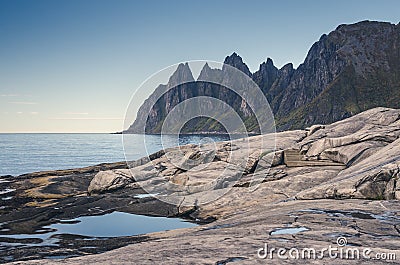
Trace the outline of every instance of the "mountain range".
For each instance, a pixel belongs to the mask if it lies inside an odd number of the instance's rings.
[[[312,45],[303,63],[296,69],[289,63],[278,69],[270,58],[261,64],[256,72],[252,73],[239,55],[235,53],[225,58],[224,63],[240,70],[252,79],[259,87],[269,102],[275,117],[276,127],[278,131],[304,128],[313,124],[328,124],[351,116],[371,108],[378,107],[400,108],[400,23],[396,25],[385,22],[363,21],[353,24],[341,25],[327,35],[323,34],[318,41]],[[167,84],[158,86],[150,97],[143,104],[138,111],[137,118],[125,133],[143,133],[143,127],[146,133],[160,133],[163,122],[167,114],[179,103],[190,98],[200,96],[208,96],[222,100],[235,109],[244,122],[249,132],[257,133],[259,129],[254,114],[248,106],[242,102],[242,98],[225,87],[205,82],[195,80],[188,63],[179,65],[169,80]],[[217,120],[201,117],[192,120],[185,125],[181,132],[225,132],[224,128]],[[223,78],[225,69],[212,69],[207,63],[201,71],[198,80],[213,78]]]

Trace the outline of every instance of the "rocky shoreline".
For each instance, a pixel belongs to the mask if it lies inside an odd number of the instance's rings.
[[[55,236],[59,244],[48,246],[43,246],[41,240],[37,238],[8,238],[7,235],[30,234],[36,234],[46,226],[65,220],[74,219],[81,216],[90,216],[103,215],[115,211],[120,211],[137,214],[142,214],[158,216],[175,216],[173,207],[161,204],[153,198],[138,198],[134,196],[144,193],[139,189],[129,194],[125,191],[117,191],[110,195],[87,196],[87,187],[94,175],[102,169],[126,168],[126,163],[113,163],[79,169],[33,173],[15,177],[1,177],[0,182],[0,190],[9,191],[0,195],[0,220],[1,228],[0,249],[0,261],[4,262],[12,260],[27,260],[41,258],[52,258],[78,256],[88,254],[99,253],[136,242],[146,240],[147,236],[136,236],[100,239],[73,235],[61,235]]]
[[[163,150],[150,156],[127,164],[122,162],[78,169],[33,173],[15,177],[0,177],[0,190],[7,190],[7,194],[1,194],[0,219],[2,234],[30,234],[56,221],[91,215],[97,215],[115,211],[148,215],[186,218],[203,224],[196,227],[154,233],[138,236],[111,238],[107,239],[61,238],[59,246],[35,247],[17,247],[3,249],[0,255],[1,262],[13,261],[17,264],[85,264],[89,263],[180,264],[264,264],[272,261],[258,257],[258,250],[267,244],[272,248],[325,248],[330,245],[337,247],[337,237],[344,237],[347,241],[346,247],[369,248],[372,254],[381,253],[390,253],[400,258],[400,186],[398,180],[400,173],[400,109],[376,108],[329,125],[316,125],[304,130],[287,131],[274,134],[273,141],[270,135],[262,135],[216,144],[214,149],[189,145],[180,148],[184,158],[177,156],[178,148]],[[385,264],[388,260],[378,260],[365,258],[338,261],[343,264]],[[161,198],[168,195],[178,202],[177,206],[152,197],[140,197],[136,195],[148,192],[149,187]],[[298,263],[304,261],[279,259],[275,253],[272,263]],[[338,260],[329,258],[325,252],[323,264],[337,264]],[[50,256],[57,258],[79,256],[62,260],[51,259],[35,260]],[[307,263],[321,264],[321,260],[308,258]],[[22,238],[17,242],[2,238],[2,243],[21,243]],[[87,249],[89,240],[92,247]]]

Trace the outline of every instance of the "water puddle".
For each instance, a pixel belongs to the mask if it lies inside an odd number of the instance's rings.
[[[84,237],[99,238],[104,238],[130,236],[182,228],[188,228],[198,226],[193,223],[187,222],[177,218],[153,217],[138,215],[121,212],[114,212],[99,216],[86,216],[69,220],[63,220],[58,223],[43,227],[43,229],[38,230],[36,234],[26,234],[0,235],[0,246],[8,246],[12,245],[17,246],[23,245],[28,246],[56,246],[59,241],[58,237],[65,234],[76,235]],[[11,242],[5,239],[13,239],[17,242]],[[39,241],[33,239],[39,239]]]
[[[390,212],[385,212],[382,214],[375,214],[367,212],[355,210],[351,211],[333,210],[310,209],[309,209],[305,209],[307,210],[302,210],[299,212],[305,212],[319,214],[325,214],[331,217],[350,217],[359,219],[370,220],[375,219],[385,223],[398,223],[400,219],[400,217],[395,214],[396,213]]]
[[[54,234],[50,234],[48,235],[44,234],[43,236],[39,234],[17,234],[19,235],[14,235],[0,236],[0,246],[11,247],[33,247],[54,246],[58,246],[59,240],[55,238],[50,237]],[[7,241],[10,241],[6,239],[14,239],[10,242]]]
[[[0,195],[7,194],[15,191],[15,189],[10,189],[8,188],[4,190],[0,190]]]
[[[52,260],[55,259],[53,260],[64,259],[73,257],[77,257],[80,255],[55,255],[53,256],[44,256],[45,259],[49,259]]]
[[[225,260],[219,261],[217,261],[216,265],[226,265],[228,263],[232,263],[242,261],[247,259],[249,258],[243,257],[230,257]]]
[[[140,199],[142,198],[155,197],[160,194],[158,193],[154,194],[138,194],[133,197]]]
[[[309,229],[305,227],[295,227],[291,228],[280,228],[275,230],[270,233],[270,235],[281,235],[290,234],[294,234],[306,231],[310,230]]]
[[[91,237],[115,237],[136,235],[162,231],[183,228],[187,228],[196,226],[196,224],[184,221],[178,218],[152,217],[121,212],[113,212],[113,213],[97,216],[88,216],[64,221],[44,228],[56,229],[58,234],[72,234]]]

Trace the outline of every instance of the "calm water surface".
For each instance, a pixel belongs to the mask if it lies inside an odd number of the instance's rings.
[[[122,141],[122,135],[106,134],[0,134],[0,175],[18,175],[32,172],[48,170],[65,169],[83,167],[108,162],[116,162],[125,160],[124,151]],[[143,143],[145,140],[148,153],[153,153],[163,148],[160,135],[133,135],[124,135],[126,141],[129,141],[129,159],[137,159],[147,155]],[[198,135],[184,135],[179,138],[179,144],[198,143],[205,137]],[[178,144],[174,136],[163,136],[164,148],[176,146]],[[216,141],[228,140],[228,136],[224,135],[216,135],[210,136],[206,136]]]
[[[224,135],[216,136],[184,135],[177,138],[173,136],[163,136],[163,144],[159,135],[127,135],[97,134],[0,134],[0,175],[18,175],[38,171],[74,168],[88,166],[108,162],[125,161],[125,155],[121,137],[126,137],[124,141],[129,143],[129,159],[137,159],[164,148],[193,143],[199,143],[228,140],[228,136]],[[120,212],[114,212],[98,216],[85,216],[70,220],[52,224],[33,234],[15,234],[9,235],[6,230],[2,231],[0,223],[0,239],[4,237],[18,239],[36,238],[40,239],[40,243],[9,243],[0,241],[0,250],[4,248],[48,246],[58,246],[57,234],[70,234],[94,237],[116,237],[141,234],[172,229],[191,227],[196,225],[176,218],[151,217]],[[7,196],[13,190],[7,189],[0,192],[1,200],[12,200],[13,196]]]
[[[54,236],[62,234],[68,234],[92,237],[116,237],[136,235],[181,228],[187,228],[196,226],[197,225],[177,218],[155,217],[131,214],[118,211],[98,216],[86,216],[64,221],[44,227],[42,230],[35,234],[24,234],[2,235],[0,231],[0,238],[12,238],[16,239],[33,238],[38,238],[42,240],[42,242],[29,245],[49,245],[57,243]],[[43,233],[43,231],[50,230],[52,232]],[[0,241],[0,246],[3,245]]]

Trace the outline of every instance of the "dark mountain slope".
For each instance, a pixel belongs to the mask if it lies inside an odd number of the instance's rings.
[[[267,98],[274,113],[278,130],[302,128],[317,123],[327,124],[353,115],[371,108],[381,106],[395,108],[400,108],[400,26],[382,22],[365,21],[349,25],[341,25],[327,35],[323,35],[310,49],[303,64],[294,69],[292,64],[288,64],[279,69],[275,67],[271,59],[261,64],[258,71],[251,73],[241,57],[235,53],[226,57],[224,63],[239,69],[254,80]],[[181,64],[166,85],[161,85],[139,110],[138,118],[127,132],[140,132],[139,128],[145,124],[143,117],[150,113],[146,126],[146,133],[159,133],[162,122],[169,111],[180,102],[191,97],[204,95],[220,99],[233,107],[244,121],[249,131],[257,131],[257,125],[252,112],[239,96],[223,87],[213,84],[201,82],[195,82],[188,65]],[[186,131],[196,131],[207,132],[224,131],[222,127],[214,122],[199,119],[191,122],[191,126],[184,127]],[[224,69],[212,69],[206,64],[200,74],[199,80],[210,79],[219,82],[225,78]],[[153,99],[168,88],[173,88],[155,103]],[[178,82],[183,80],[189,83],[174,87]]]

